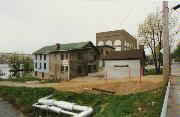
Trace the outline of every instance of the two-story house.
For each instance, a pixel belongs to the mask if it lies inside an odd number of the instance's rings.
[[[68,80],[75,77],[80,76],[87,76],[88,74],[89,73],[98,71],[98,65],[99,51],[94,46],[92,42],[89,41],[87,42],[72,43],[66,44],[60,44],[58,43],[54,45],[50,46],[46,46],[38,50],[33,53],[34,57],[34,75],[39,78],[54,79],[64,80]]]

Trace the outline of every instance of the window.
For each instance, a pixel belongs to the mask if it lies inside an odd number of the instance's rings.
[[[61,74],[64,70],[64,66],[61,66]]]
[[[82,73],[82,69],[81,66],[78,66],[77,71],[78,73]]]
[[[37,68],[37,62],[35,62],[35,68]]]
[[[106,51],[106,56],[108,53],[108,51]]]
[[[112,41],[108,40],[106,43],[106,45],[112,46]]]
[[[115,40],[114,42],[114,46],[120,46],[121,45],[121,41],[119,40]]]
[[[44,56],[44,60],[46,60],[46,53]]]
[[[42,55],[40,55],[40,60],[42,60]]]
[[[68,53],[66,53],[66,59],[68,59]]]
[[[66,66],[66,71],[68,71],[68,66]]]
[[[61,53],[61,60],[64,60],[64,53]]]
[[[39,65],[39,69],[41,69],[41,62]]]
[[[121,47],[115,47],[115,51],[121,51]]]
[[[78,59],[81,60],[83,59],[83,56],[81,52],[76,53],[78,54]]]
[[[44,68],[46,71],[46,63],[44,63]]]
[[[98,46],[100,46],[104,45],[104,42],[103,41],[99,41],[98,44]]]
[[[35,60],[37,60],[37,55],[35,55]]]
[[[44,73],[42,71],[42,78],[44,78]]]

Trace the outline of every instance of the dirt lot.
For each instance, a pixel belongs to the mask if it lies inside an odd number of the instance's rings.
[[[91,90],[92,88],[109,91],[111,92],[115,92],[116,95],[127,95],[127,94],[139,92],[151,90],[158,88],[162,86],[162,76],[160,75],[152,75],[150,76],[146,76],[142,77],[142,79],[141,84],[138,76],[138,78],[123,78],[116,80],[108,80],[106,84],[106,80],[101,78],[86,77],[84,78],[77,78],[67,82],[63,82],[59,84],[54,88],[67,91],[82,92],[87,90]]]
[[[142,82],[140,84],[139,77],[135,78],[123,78],[115,80],[107,80],[107,84],[105,78],[89,77],[88,76],[86,77],[76,78],[69,81],[65,81],[58,83],[40,83],[36,82],[22,83],[13,83],[9,81],[6,81],[0,82],[0,85],[12,86],[16,86],[35,87],[52,87],[58,90],[71,91],[75,92],[92,91],[91,89],[93,88],[97,89],[104,90],[112,92],[115,92],[116,95],[127,95],[127,94],[139,92],[151,90],[158,88],[162,86],[162,76],[160,75],[151,75],[147,76],[143,76],[142,78]]]

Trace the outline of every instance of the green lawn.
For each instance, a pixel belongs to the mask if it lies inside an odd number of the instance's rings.
[[[41,81],[41,79],[33,77],[29,77],[31,76],[27,77],[23,77],[15,78],[4,79],[0,79],[0,81],[9,81],[16,82],[20,82],[33,81]]]
[[[94,111],[93,116],[96,117],[159,117],[160,115],[161,110],[163,101],[162,95],[162,91],[163,90],[159,89],[152,91],[141,93],[133,94],[125,96],[117,96],[104,94],[94,95],[96,94],[83,93],[77,94],[79,93],[65,92],[61,91],[57,91],[51,88],[35,88],[15,87],[11,87],[1,86],[0,89],[0,97],[2,97],[9,101],[11,103],[18,108],[26,115],[32,117],[38,117],[39,113],[42,116],[46,116],[46,111],[39,110],[32,107],[33,102],[34,104],[38,99],[51,94],[54,94],[53,98],[60,100],[62,100],[76,103],[80,105],[90,106],[93,107]],[[53,117],[57,117],[59,116],[53,113],[47,113]]]
[[[149,68],[145,74],[146,75],[161,75],[163,73],[163,69],[161,67],[160,71],[161,72],[157,74],[156,71],[156,69],[155,68],[151,68],[150,70]]]

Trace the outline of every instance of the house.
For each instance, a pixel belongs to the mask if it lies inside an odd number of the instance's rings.
[[[48,46],[46,46],[38,50],[33,53],[34,57],[34,76],[38,77],[39,78],[53,79],[64,80],[68,80],[72,78],[74,78],[78,76],[86,76],[89,74],[87,73],[97,72],[98,70],[98,62],[99,52],[95,47],[92,42],[89,41],[87,42],[72,43],[66,44],[60,44],[58,43],[54,45]]]
[[[143,49],[134,49],[136,50],[119,51],[115,51],[110,53],[104,58],[105,62],[105,66],[107,78],[116,78],[131,77],[135,77],[140,76],[140,73],[144,73],[143,70],[145,66],[145,60],[146,58],[145,53]]]
[[[119,51],[130,50],[137,49],[137,40],[131,35],[126,31],[123,28],[122,30],[118,30],[105,32],[96,33],[96,46],[100,46],[107,45],[111,46],[115,48],[115,51]]]
[[[99,57],[99,67],[101,67],[101,68],[105,66],[104,57],[110,52],[116,51],[115,50],[115,48],[111,46],[107,45],[104,45],[100,46],[95,46],[98,50],[100,54]]]

